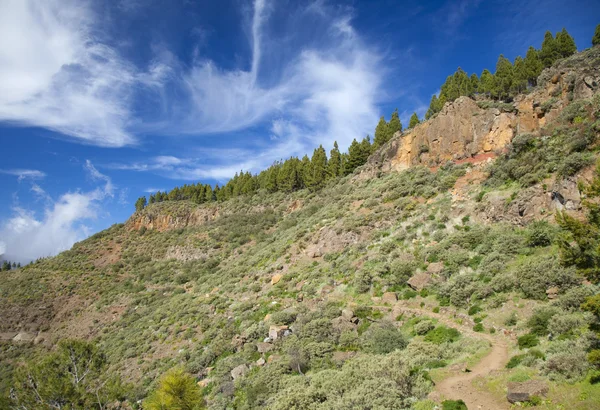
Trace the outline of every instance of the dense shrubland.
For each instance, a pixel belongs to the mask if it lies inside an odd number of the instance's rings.
[[[572,102],[552,127],[541,131],[541,136],[518,135],[506,155],[492,163],[486,183],[470,187],[471,199],[456,205],[451,192],[458,179],[473,171],[470,165],[447,164],[436,170],[419,167],[366,180],[354,179],[348,174],[366,160],[372,148],[368,139],[353,144],[348,155],[332,152],[328,160],[321,147],[311,159],[284,161],[255,176],[241,173],[220,190],[201,184],[179,188],[138,203],[139,212],[184,215],[218,201],[219,216],[203,224],[162,232],[120,224],[91,237],[58,256],[3,273],[0,302],[26,311],[70,303],[73,311],[58,323],[44,322],[41,332],[52,330],[64,336],[86,338],[90,342],[64,341],[52,350],[39,345],[0,345],[2,406],[20,405],[24,408],[113,408],[250,409],[432,408],[426,399],[435,379],[452,365],[464,363],[486,351],[487,344],[433,318],[440,313],[475,333],[513,332],[518,336],[506,372],[519,381],[531,377],[551,380],[563,389],[588,389],[578,408],[589,407],[600,395],[600,242],[600,171],[597,165],[593,179],[579,187],[585,195],[581,218],[564,213],[523,226],[500,223],[481,224],[477,207],[492,190],[514,192],[553,177],[571,176],[596,162],[600,100]],[[391,292],[408,305],[432,312],[432,317],[396,314],[391,304],[378,299]],[[381,145],[402,127],[395,113],[389,123],[383,119],[375,133],[374,145]],[[436,265],[434,279],[418,292],[407,285],[407,279]],[[271,326],[288,326],[290,333],[266,343]],[[89,371],[83,382],[73,378],[74,366],[82,361]],[[461,401],[445,401],[442,408],[463,409]]]

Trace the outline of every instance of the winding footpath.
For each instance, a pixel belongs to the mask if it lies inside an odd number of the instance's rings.
[[[451,327],[472,338],[488,341],[491,345],[492,350],[467,372],[452,375],[437,383],[432,398],[437,397],[439,401],[448,399],[455,400],[463,399],[469,410],[506,410],[511,408],[506,400],[500,400],[489,392],[481,390],[474,386],[474,381],[478,378],[483,378],[495,371],[503,370],[509,359],[508,341],[505,337],[498,334],[491,334],[474,332],[470,327],[457,323],[450,317],[441,313],[434,313],[428,310],[403,306],[401,301],[393,306],[393,315],[406,313],[418,316],[426,316],[436,319],[447,327]],[[381,309],[385,306],[373,306]]]

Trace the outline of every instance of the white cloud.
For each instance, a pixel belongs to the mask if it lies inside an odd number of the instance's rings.
[[[43,172],[38,170],[22,169],[13,169],[9,170],[0,170],[0,173],[17,176],[19,182],[25,179],[41,179],[46,177],[46,174]]]
[[[3,223],[0,229],[0,247],[5,258],[21,262],[27,262],[42,257],[54,255],[69,248],[76,242],[85,238],[89,233],[88,228],[84,225],[84,221],[97,218],[100,209],[100,205],[105,198],[112,196],[113,186],[110,178],[98,172],[91,163],[87,160],[85,168],[93,179],[104,181],[103,185],[89,192],[67,192],[54,202],[48,196],[49,202],[42,217],[38,217],[35,213],[19,206],[13,207],[13,216]],[[46,192],[36,184],[31,188],[40,194]]]
[[[97,41],[93,34],[94,17],[88,1],[68,0],[5,0],[0,3],[0,120],[22,125],[43,127],[74,138],[82,142],[104,146],[121,146],[134,143],[135,139],[127,130],[131,115],[129,107],[131,88],[138,80],[134,68],[126,62],[111,48]]]

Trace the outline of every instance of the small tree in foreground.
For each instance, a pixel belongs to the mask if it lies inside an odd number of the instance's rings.
[[[149,410],[197,410],[204,409],[201,389],[196,383],[193,377],[185,372],[183,369],[177,367],[170,370],[161,377],[157,388],[144,402],[144,409]]]

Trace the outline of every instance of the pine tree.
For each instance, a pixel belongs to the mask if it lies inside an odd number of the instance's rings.
[[[594,35],[592,39],[592,45],[595,46],[600,45],[600,25],[599,23],[596,27]]]
[[[425,115],[425,119],[430,119],[434,115],[437,113],[436,108],[438,103],[438,99],[437,95],[434,94],[431,99],[430,101],[430,105]]]
[[[386,142],[390,140],[396,132],[401,132],[402,130],[402,126],[400,118],[399,119],[398,109],[394,109],[396,110],[392,113],[391,119],[388,125],[388,129],[387,138]]]
[[[304,155],[301,161],[300,171],[301,183],[301,188],[307,188],[308,186],[307,180],[310,178],[311,166],[310,160],[307,155]]]
[[[524,60],[520,55],[515,60],[513,68],[514,76],[511,88],[512,94],[515,95],[520,93],[524,91],[527,87],[528,78]]]
[[[415,111],[410,118],[409,124],[409,128],[414,128],[418,123],[419,125],[420,121]]]
[[[495,81],[494,76],[488,69],[484,69],[480,77],[480,90],[479,88],[480,93],[486,94],[487,95],[491,95],[493,90],[494,90],[495,85]]]
[[[550,31],[546,31],[545,35],[539,55],[542,65],[546,68],[551,66],[560,56],[557,42]]]
[[[216,200],[214,193],[211,186],[207,184],[205,187],[204,192],[204,201],[207,202],[211,202],[215,200]]]
[[[307,187],[313,192],[323,187],[326,181],[327,177],[327,159],[325,150],[320,144],[319,148],[315,149],[312,156],[310,164],[310,168],[309,177],[307,181]]]
[[[577,52],[577,48],[574,39],[568,33],[564,27],[561,32],[557,33],[556,40],[558,52],[561,58],[565,58],[570,56]]]
[[[330,156],[328,164],[328,179],[334,179],[341,175],[341,156],[338,145],[337,141],[335,140],[333,148],[330,152]]]
[[[509,97],[514,77],[513,67],[509,60],[507,59],[501,54],[496,65],[496,71],[494,75],[495,81],[495,85],[492,94],[499,99],[504,99]]]
[[[539,53],[534,47],[530,46],[527,52],[526,56],[524,60],[524,66],[527,78],[528,83],[533,86],[537,86],[537,78],[541,73],[543,69],[543,65],[539,57]]]
[[[145,196],[143,196],[139,198],[138,199],[135,203],[135,206],[136,212],[140,212],[141,211],[145,208],[147,204],[147,200]]]
[[[472,73],[470,77],[470,82],[471,94],[468,95],[470,96],[479,92],[480,81],[476,73]]]
[[[362,147],[360,143],[359,144],[355,138],[350,145],[348,152],[348,156],[347,161],[345,165],[345,175],[349,175],[358,167],[364,164],[362,162],[363,155],[362,151]]]
[[[378,124],[375,130],[374,145],[376,147],[383,145],[387,142],[389,129],[388,124],[385,120],[384,116],[381,116]]]
[[[364,165],[367,161],[369,157],[374,150],[375,149],[374,145],[371,144],[370,137],[368,134],[361,142],[360,146],[361,160],[361,165]]]

